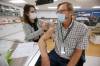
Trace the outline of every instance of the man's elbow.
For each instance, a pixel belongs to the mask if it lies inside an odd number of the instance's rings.
[[[38,43],[40,44],[46,41],[46,39],[43,35],[39,40]]]

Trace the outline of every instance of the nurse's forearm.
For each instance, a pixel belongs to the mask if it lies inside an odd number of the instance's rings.
[[[29,39],[34,39],[43,34],[42,30],[40,29],[37,31],[35,31],[31,33],[27,34],[26,33],[26,37],[29,41]]]
[[[41,29],[38,30],[33,32],[34,38],[43,34],[43,30]]]

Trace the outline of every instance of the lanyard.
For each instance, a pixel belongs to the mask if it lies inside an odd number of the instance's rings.
[[[60,25],[61,29],[61,33],[63,44],[64,42],[64,41],[67,37],[71,30],[74,24],[74,22],[72,22],[72,26],[71,24],[70,28],[68,28],[68,29],[65,36],[63,35],[62,28],[61,23]]]

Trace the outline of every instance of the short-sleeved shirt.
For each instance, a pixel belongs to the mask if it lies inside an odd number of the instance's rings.
[[[54,37],[55,45],[55,50],[57,54],[64,58],[65,58],[69,59],[70,57],[73,53],[76,48],[82,49],[82,50],[86,49],[86,48],[88,44],[88,29],[86,25],[85,24],[74,21],[73,21],[67,29],[66,29],[59,23],[56,25]],[[64,37],[69,30],[68,28],[72,28],[71,29],[68,35],[64,41],[63,43],[62,34],[63,34]],[[62,47],[65,49],[63,49],[65,53],[63,55],[62,51]],[[61,31],[62,28],[62,32]]]

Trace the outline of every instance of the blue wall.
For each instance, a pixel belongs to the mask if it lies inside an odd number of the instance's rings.
[[[90,13],[92,17],[93,16],[100,17],[100,9],[79,9],[74,11],[79,12],[81,12]]]

